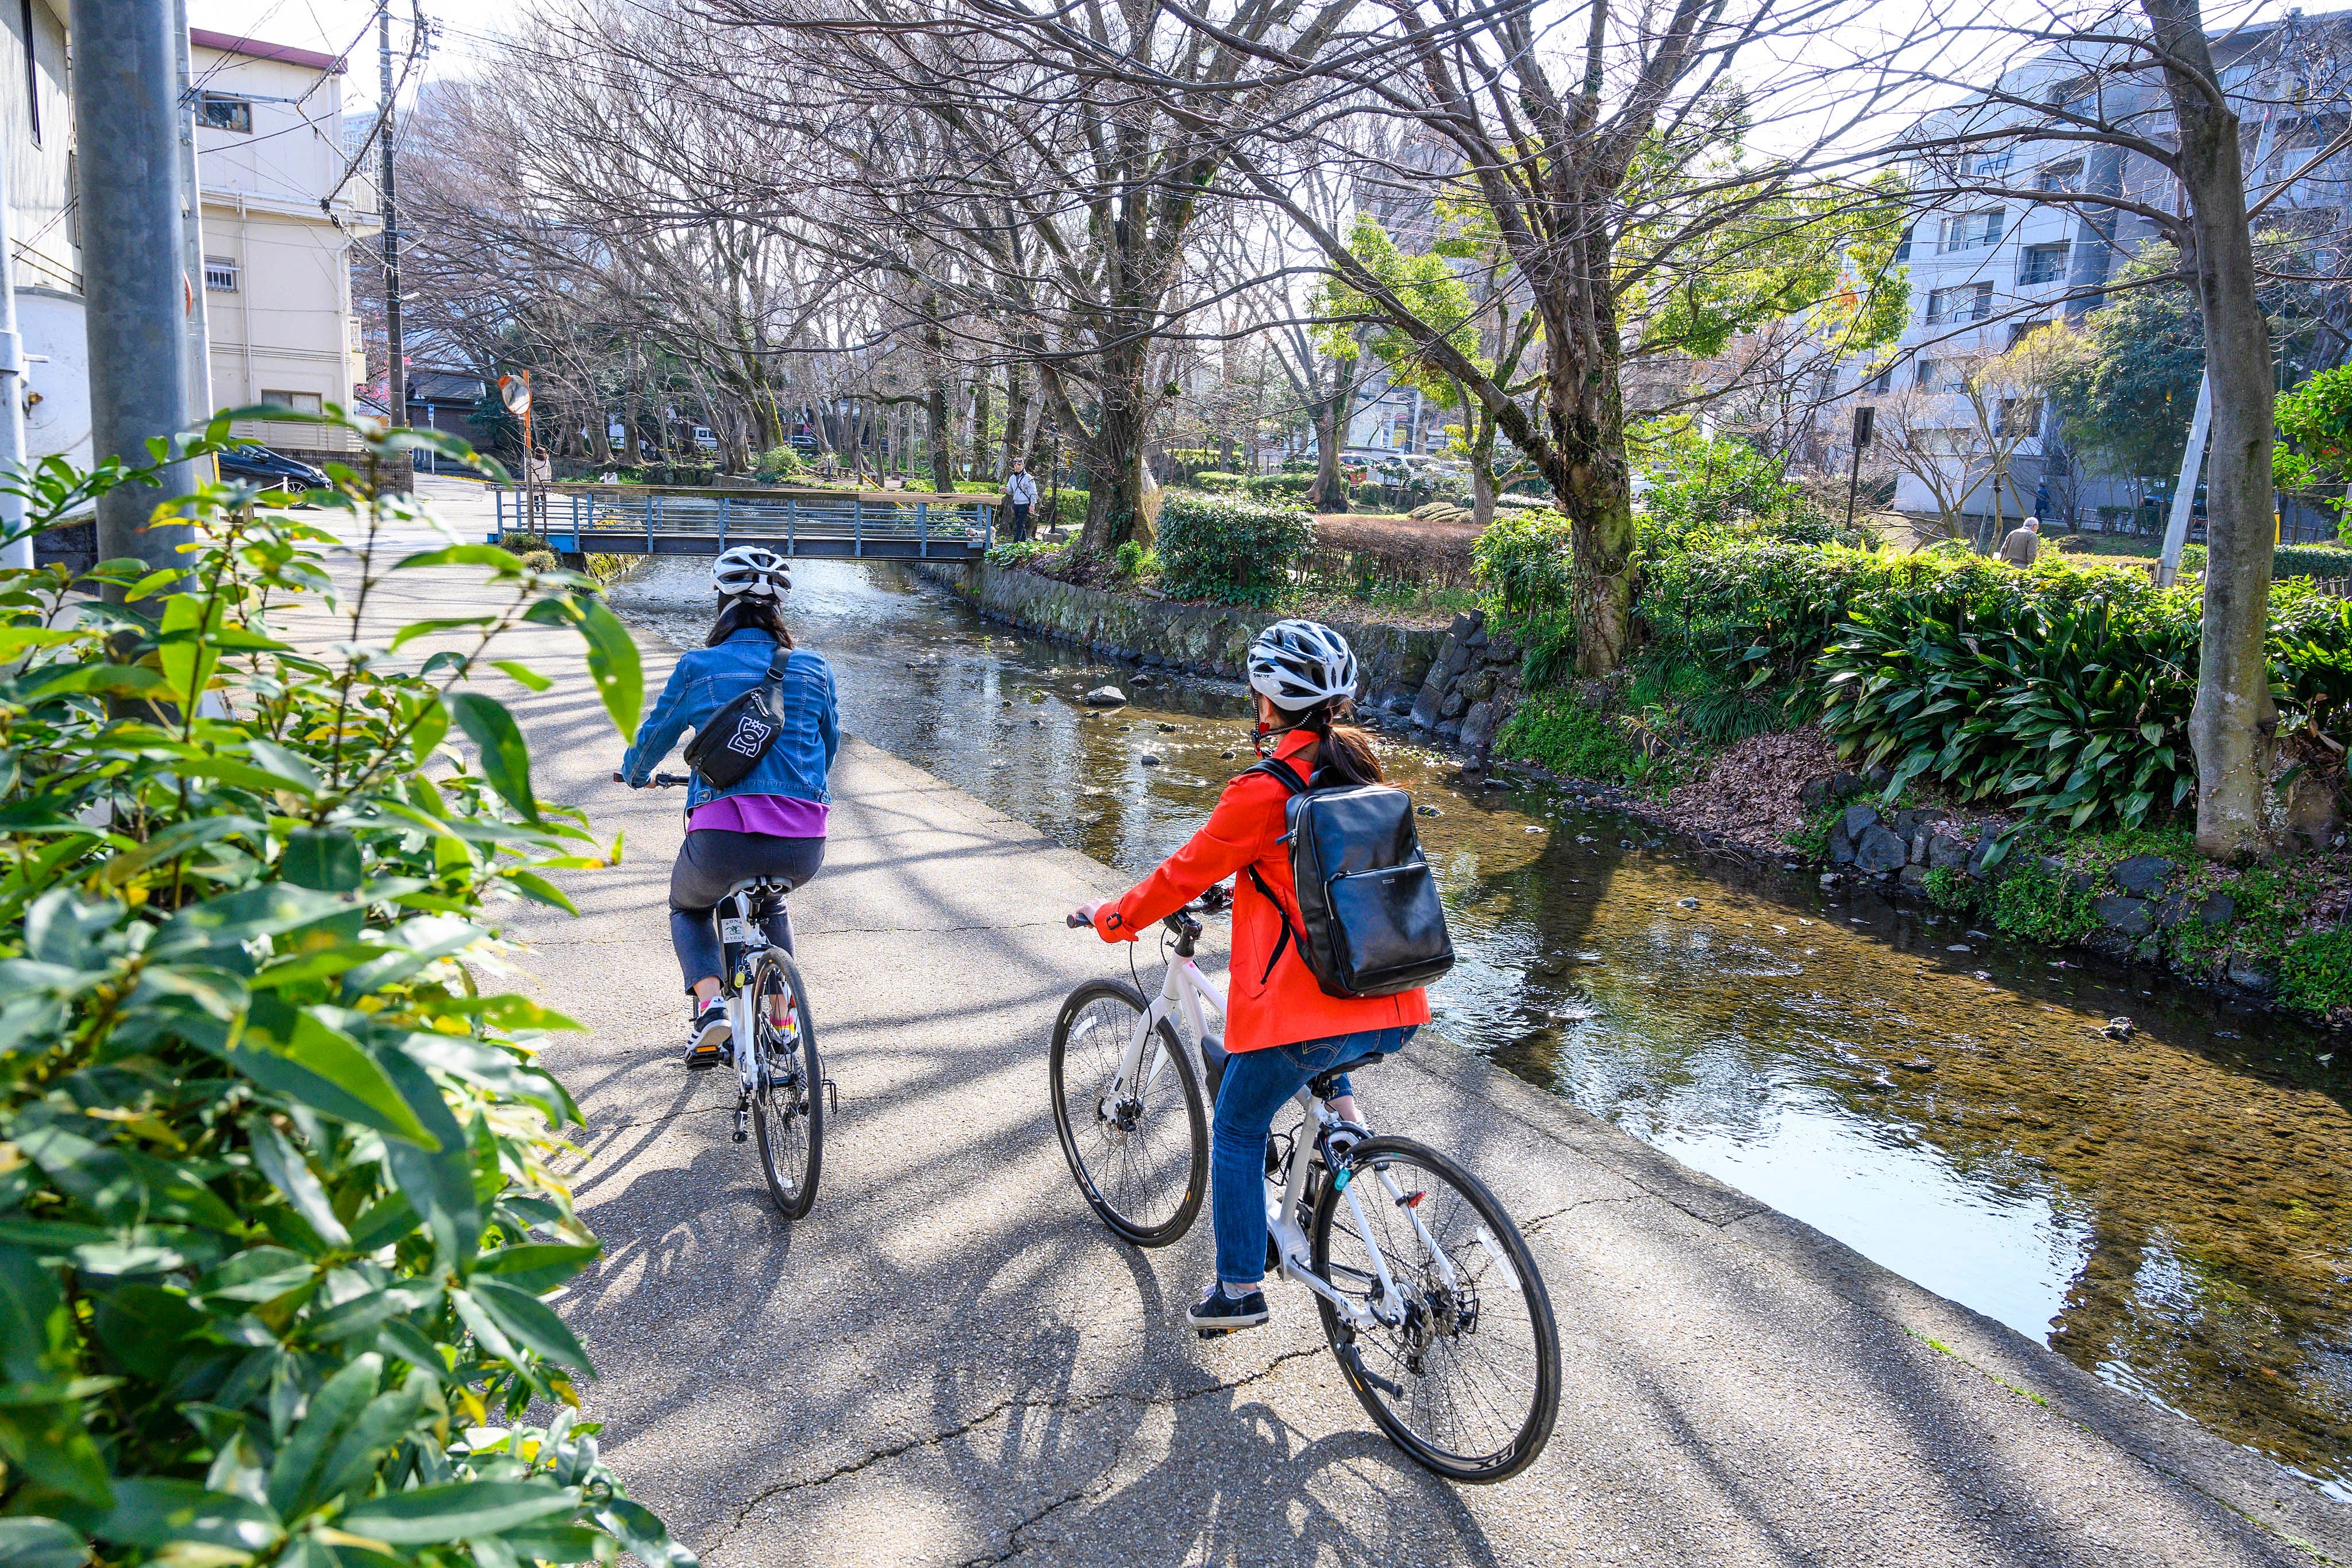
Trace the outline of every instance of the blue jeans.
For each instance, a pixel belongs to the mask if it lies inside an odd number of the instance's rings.
[[[1212,1203],[1218,1281],[1236,1286],[1256,1284],[1264,1276],[1268,1237],[1265,1176],[1266,1146],[1274,1115],[1310,1081],[1335,1068],[1359,1065],[1401,1049],[1418,1029],[1418,1025],[1394,1027],[1232,1054],[1227,1060],[1214,1106],[1211,1155]],[[1353,1092],[1344,1074],[1334,1086],[1333,1099]]]

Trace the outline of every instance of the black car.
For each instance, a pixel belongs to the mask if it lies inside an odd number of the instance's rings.
[[[222,479],[226,481],[248,483],[292,494],[329,486],[329,476],[319,468],[257,444],[247,443],[228,447],[216,455]]]

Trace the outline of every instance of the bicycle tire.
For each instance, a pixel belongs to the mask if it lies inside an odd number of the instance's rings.
[[[1097,980],[1079,986],[1066,998],[1055,1021],[1049,1060],[1051,1098],[1056,1131],[1072,1174],[1091,1208],[1113,1233],[1139,1248],[1162,1247],[1184,1236],[1197,1218],[1208,1186],[1208,1128],[1198,1074],[1172,1027],[1163,1019],[1157,1028],[1181,1107],[1188,1148],[1181,1189],[1164,1217],[1128,1197],[1147,1186],[1170,1187],[1173,1177],[1172,1162],[1155,1173],[1139,1169],[1144,1121],[1163,1125],[1173,1105],[1130,1101],[1107,1112],[1108,1088],[1137,1020],[1148,1010],[1140,993],[1123,982]],[[1075,1114],[1067,1095],[1072,1076],[1096,1080],[1079,1088],[1080,1103]],[[1087,1058],[1084,1064],[1072,1063],[1074,1044]],[[1109,1047],[1109,1068],[1102,1067],[1104,1044]]]
[[[804,986],[791,956],[772,947],[761,955],[752,972],[746,1011],[751,1019],[761,1061],[761,1087],[751,1094],[751,1118],[770,1197],[785,1218],[804,1218],[814,1205],[822,1166],[825,1089],[814,1026]],[[772,986],[780,984],[790,1002],[787,1018],[797,1022],[793,1031],[772,1026],[766,1003]]]
[[[1454,1259],[1454,1248],[1440,1236],[1439,1242],[1461,1278],[1504,1272],[1487,1266],[1506,1260],[1515,1279],[1494,1294],[1524,1303],[1526,1348],[1535,1363],[1523,1380],[1529,1391],[1524,1419],[1487,1424],[1491,1431],[1510,1428],[1501,1440],[1479,1451],[1465,1451],[1422,1429],[1397,1405],[1422,1403],[1455,1410],[1452,1395],[1431,1396],[1435,1385],[1395,1350],[1411,1336],[1384,1329],[1389,1362],[1378,1370],[1364,1365],[1362,1342],[1328,1300],[1316,1298],[1326,1333],[1349,1387],[1383,1432],[1418,1463],[1447,1479],[1472,1484],[1496,1483],[1522,1472],[1540,1456],[1557,1420],[1561,1373],[1557,1327],[1549,1298],[1523,1237],[1483,1183],[1453,1159],[1412,1139],[1382,1134],[1360,1143],[1348,1157],[1353,1184],[1378,1180],[1377,1172],[1412,1166],[1451,1186],[1501,1257],[1485,1246],[1475,1228],[1462,1239],[1466,1258]],[[1319,1278],[1332,1284],[1335,1226],[1360,1249],[1363,1240],[1351,1225],[1339,1226],[1346,1184],[1326,1178],[1314,1210],[1311,1238],[1311,1262]],[[1478,1291],[1473,1280],[1471,1327],[1457,1333],[1436,1333],[1422,1344],[1419,1356],[1454,1360],[1499,1303]],[[1440,1291],[1418,1280],[1399,1282],[1425,1304],[1437,1299]],[[1367,1211],[1407,1208],[1374,1186],[1381,1202],[1366,1202]],[[1367,1297],[1373,1282],[1367,1270],[1349,1270],[1353,1279],[1365,1281]],[[1389,1257],[1392,1279],[1412,1259]],[[1453,1217],[1441,1212],[1436,1228],[1451,1228]],[[1444,1292],[1457,1311],[1460,1292]],[[1414,1380],[1410,1385],[1388,1372],[1404,1373]],[[1420,1423],[1436,1426],[1425,1410]],[[1423,1311],[1424,1320],[1447,1315]]]

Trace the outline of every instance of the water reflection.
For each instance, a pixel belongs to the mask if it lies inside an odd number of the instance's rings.
[[[2147,982],[1872,900],[1826,900],[1807,877],[1731,869],[1614,816],[1583,810],[1544,790],[1475,787],[1442,758],[1388,744],[1391,771],[1440,813],[1420,823],[1448,901],[1460,961],[1433,997],[1444,1034],[1936,1291],[2043,1341],[2104,1378],[2334,1484],[2352,1476],[2352,1245],[2345,1222],[2352,1115],[2330,1039],[2189,997],[2146,995]],[[1104,714],[1082,706],[1084,691],[1120,674],[1066,648],[990,626],[930,588],[889,567],[803,561],[790,601],[795,632],[835,663],[848,729],[1109,864],[1139,873],[1183,840],[1246,755],[1245,705],[1237,689],[1180,683],[1132,689],[1133,706]],[[679,642],[698,642],[708,623],[707,567],[657,560],[614,596],[624,612]],[[2098,1032],[2116,1014],[2136,1020],[2122,1040]]]

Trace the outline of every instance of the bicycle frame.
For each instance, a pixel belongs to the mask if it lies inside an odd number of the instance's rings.
[[[738,1043],[733,1054],[742,1093],[747,1098],[759,1088],[758,1052],[745,1047],[753,1039],[752,998],[746,987],[753,962],[769,946],[762,923],[755,918],[751,889],[743,889],[730,895],[736,910],[733,917],[721,917],[719,926],[726,978],[721,983],[732,1038]]]
[[[1323,1297],[1356,1330],[1402,1321],[1402,1299],[1370,1226],[1348,1169],[1332,1170],[1351,1221],[1378,1272],[1379,1291],[1372,1307],[1361,1306],[1312,1271],[1310,1241],[1297,1218],[1310,1162],[1305,1156],[1320,1140],[1305,1136],[1309,1126],[1326,1134],[1342,1124],[1307,1087],[1295,1097],[1307,1120],[1292,1141],[1278,1191],[1269,1176],[1268,1225],[1277,1245],[1281,1274]],[[1120,1062],[1117,1082],[1129,1086],[1133,1098],[1144,1099],[1168,1067],[1168,1051],[1159,1026],[1173,1017],[1189,1026],[1194,1038],[1222,1043],[1223,1030],[1213,1034],[1207,1028],[1208,1013],[1224,1021],[1226,1002],[1190,954],[1188,936],[1167,964],[1160,991],[1141,1014]],[[1450,1287],[1458,1283],[1450,1262],[1388,1173],[1377,1173],[1389,1196],[1410,1214],[1416,1232]],[[1152,1045],[1147,1062],[1146,1041]]]

